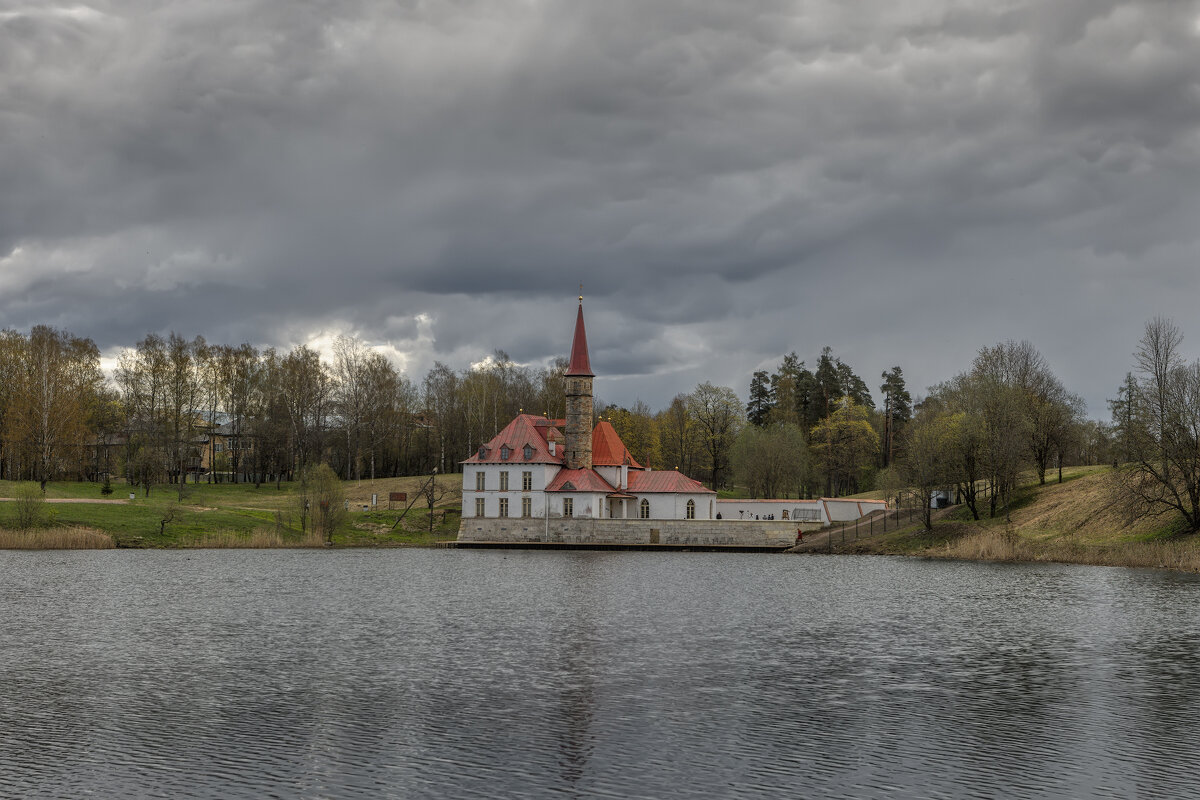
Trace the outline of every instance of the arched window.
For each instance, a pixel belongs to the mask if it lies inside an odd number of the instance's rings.
[[[650,515],[649,501],[643,497],[639,504],[639,517],[643,519],[648,519]]]
[[[695,519],[695,501],[692,499],[688,499],[686,507],[686,519]]]

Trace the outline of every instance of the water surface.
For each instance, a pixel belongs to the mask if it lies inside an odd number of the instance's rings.
[[[1193,765],[1200,754],[1200,580],[1170,573],[1055,565],[994,565],[897,559],[743,554],[404,550],[400,551],[0,552],[0,797],[305,797],[1109,797],[1200,796]]]

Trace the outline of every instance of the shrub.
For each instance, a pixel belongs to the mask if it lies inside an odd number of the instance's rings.
[[[45,496],[38,484],[31,482],[20,484],[16,490],[16,503],[17,527],[23,530],[28,530],[40,525],[44,519]]]
[[[302,529],[318,537],[327,544],[331,544],[333,534],[342,524],[346,518],[345,495],[340,480],[331,468],[325,463],[303,469],[300,476],[299,509]]]

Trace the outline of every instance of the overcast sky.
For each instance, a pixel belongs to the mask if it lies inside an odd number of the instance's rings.
[[[794,350],[811,365],[826,343],[877,390],[881,370],[900,364],[915,394],[965,368],[980,346],[1028,338],[1102,419],[1148,318],[1165,314],[1181,325],[1190,357],[1200,349],[1200,4],[1168,1],[705,0],[443,0],[383,1],[205,0],[70,4],[0,0],[0,328],[50,324],[94,339],[109,358],[150,331],[283,347],[353,334],[382,349],[417,382],[436,358],[460,369],[500,347],[521,363],[541,364],[568,351],[581,282],[598,396],[622,404],[641,398],[657,408],[706,379],[746,394],[750,375]]]

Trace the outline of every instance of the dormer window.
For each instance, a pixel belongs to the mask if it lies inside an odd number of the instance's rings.
[[[529,461],[532,457],[533,451],[532,447],[528,444],[526,444],[523,449],[523,454],[524,460]]]
[[[506,446],[508,445],[503,445],[500,450],[500,454],[501,460],[508,460],[512,451]]]
[[[480,446],[478,453],[479,459],[485,459],[487,456],[487,446]]]

